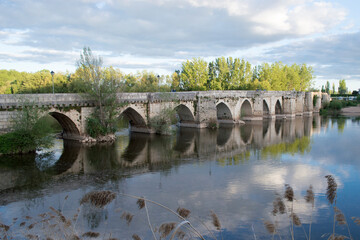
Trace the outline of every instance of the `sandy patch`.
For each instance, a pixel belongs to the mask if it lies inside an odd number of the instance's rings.
[[[360,107],[359,105],[355,107],[347,107],[342,109],[341,111],[341,115],[348,116],[360,116]]]

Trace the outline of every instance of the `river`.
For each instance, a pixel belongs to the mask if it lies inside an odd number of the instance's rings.
[[[298,239],[308,239],[310,224],[312,239],[327,238],[333,233],[360,240],[360,227],[358,219],[360,215],[360,118],[324,118],[316,116],[248,123],[240,126],[225,125],[216,130],[179,128],[173,136],[159,136],[129,133],[126,129],[118,133],[117,141],[111,145],[84,146],[73,142],[55,140],[53,147],[32,155],[14,156],[0,156],[0,222],[10,227],[7,232],[2,231],[3,236],[7,235],[11,239],[21,239],[35,237],[61,239],[75,234],[80,237],[85,233],[99,234],[98,239],[116,238],[130,240],[135,233],[142,239],[153,239],[148,221],[153,226],[156,237],[160,239],[159,228],[162,223],[174,222],[173,227],[182,221],[168,210],[150,202],[146,203],[149,219],[145,208],[139,209],[137,200],[125,195],[133,195],[152,200],[174,210],[180,207],[191,211],[189,220],[194,228],[206,239],[273,239],[291,239],[292,234]],[[85,203],[80,205],[81,200],[88,192],[106,190],[113,192],[115,197],[110,203],[101,208]],[[334,200],[331,205],[329,198],[327,175],[333,176],[337,186],[332,188]],[[274,212],[274,202],[278,197],[285,205],[286,213]],[[294,192],[294,201],[288,201],[284,196],[286,183]],[[181,228],[185,240],[197,236],[183,224]],[[311,184],[314,195],[314,205],[304,199]],[[213,223],[212,212],[216,214],[220,225],[218,231]],[[289,218],[295,214],[301,222],[300,226]]]

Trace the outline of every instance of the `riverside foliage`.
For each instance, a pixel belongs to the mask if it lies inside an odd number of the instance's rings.
[[[5,134],[0,135],[0,153],[6,154],[19,153],[27,153],[36,151],[37,149],[49,147],[52,145],[51,136],[53,129],[50,122],[49,123],[49,118],[43,117],[41,109],[40,109],[33,104],[25,101],[23,103],[22,109],[16,117],[14,117],[12,127],[13,125],[13,131]]]
[[[276,62],[271,64],[265,63],[254,67],[247,61],[243,59],[228,57],[229,58],[222,57],[208,63],[203,58],[195,58],[183,62],[180,70],[176,70],[172,75],[159,75],[153,72],[144,71],[135,73],[126,74],[115,68],[111,67],[101,67],[101,71],[102,79],[110,79],[125,92],[158,92],[156,91],[168,92],[172,90],[181,91],[224,90],[253,90],[257,89],[282,91],[293,90],[301,91],[310,89],[313,77],[313,71],[312,67],[305,64],[297,64],[287,65],[280,62]],[[13,70],[0,70],[0,94],[25,93],[48,93],[52,92],[52,77],[49,70],[42,70],[35,73],[20,72]],[[88,92],[86,76],[84,79],[84,65],[78,64],[77,70],[73,73],[55,73],[54,78],[54,84],[55,92],[68,93],[84,93]],[[102,63],[102,58],[97,58],[100,62],[100,67]],[[88,50],[92,54],[90,48],[83,48]]]

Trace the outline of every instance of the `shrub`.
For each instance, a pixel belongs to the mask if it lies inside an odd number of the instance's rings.
[[[318,98],[320,98],[316,95],[314,95],[313,100],[313,105],[315,108],[317,101]]]
[[[176,122],[175,113],[175,111],[170,108],[164,108],[166,109],[162,109],[158,115],[150,119],[150,126],[155,130],[157,134],[166,135],[168,135],[172,133],[171,128],[172,123]]]
[[[107,128],[103,126],[98,118],[93,117],[89,117],[88,119],[87,117],[86,124],[87,122],[86,128],[87,132],[91,137],[95,138],[99,136],[103,136],[107,134],[108,132]]]
[[[52,145],[52,136],[50,135],[53,131],[49,123],[47,118],[43,118],[41,112],[39,108],[35,107],[31,104],[27,103],[28,105],[24,105],[20,113],[13,120],[13,131],[2,135],[0,135],[0,153],[6,154],[23,153],[33,152],[37,150],[37,149],[49,147]]]

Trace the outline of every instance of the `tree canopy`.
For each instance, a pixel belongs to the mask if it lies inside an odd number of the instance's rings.
[[[207,63],[203,58],[194,58],[183,62],[180,69],[175,71],[170,75],[161,75],[151,72],[145,70],[140,72],[125,74],[116,68],[110,67],[101,67],[101,79],[111,79],[117,83],[123,92],[145,92],[168,91],[174,90],[179,91],[225,90],[253,90],[257,89],[270,90],[293,90],[302,91],[311,89],[313,77],[313,71],[312,67],[305,64],[297,64],[287,65],[281,62],[269,63],[253,66],[247,61],[243,59],[228,57],[229,58],[221,57]],[[13,70],[0,70],[0,94],[25,93],[52,93],[52,77],[49,70],[42,70],[34,73],[20,72]],[[74,73],[64,72],[54,73],[54,83],[55,93],[80,93],[88,91],[88,82],[99,73],[95,68],[92,73],[85,74],[87,70],[80,63]],[[103,60],[98,57],[96,64],[101,65]],[[89,56],[83,55],[83,59],[78,60],[85,62]],[[327,84],[326,91],[330,87]]]

